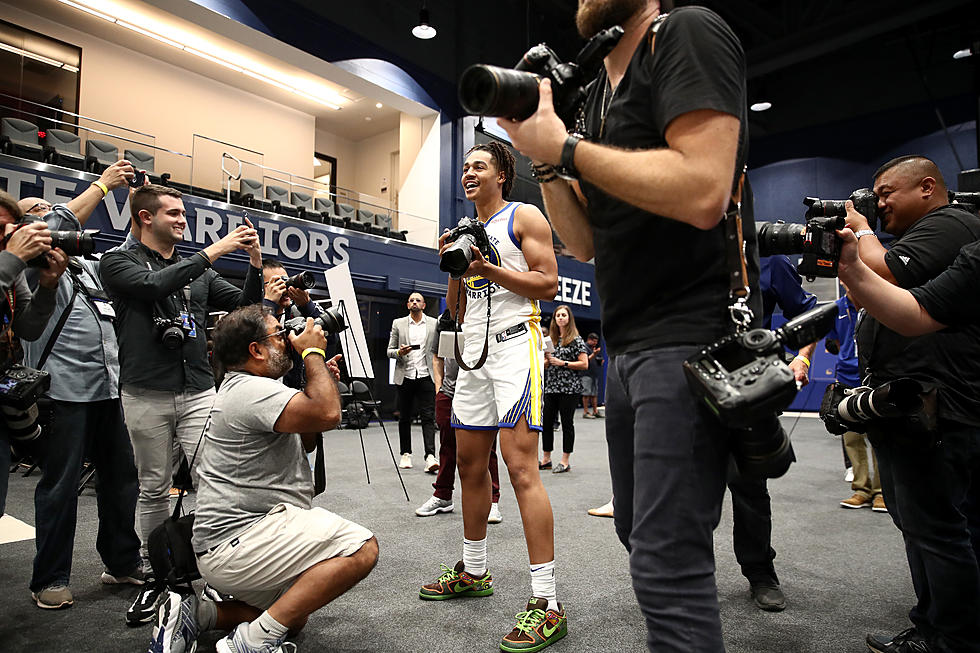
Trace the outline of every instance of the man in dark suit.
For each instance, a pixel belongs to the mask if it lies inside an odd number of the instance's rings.
[[[387,352],[388,357],[396,360],[394,382],[397,386],[397,405],[399,412],[399,430],[401,459],[399,464],[400,468],[412,468],[411,428],[414,409],[418,410],[421,418],[425,456],[425,472],[434,474],[440,469],[435,454],[434,385],[431,351],[437,337],[437,319],[424,314],[425,300],[421,293],[412,293],[407,300],[408,315],[393,321]]]

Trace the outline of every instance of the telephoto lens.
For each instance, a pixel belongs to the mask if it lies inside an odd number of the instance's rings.
[[[806,229],[806,225],[796,223],[774,222],[764,222],[760,221],[756,223],[758,247],[760,257],[782,254],[797,254],[803,252]]]
[[[488,65],[479,64],[470,66],[462,74],[459,85],[459,98],[461,106],[468,114],[492,117],[503,117],[518,120],[523,120],[533,115],[537,108],[539,100],[538,90],[539,76],[532,73]]]
[[[777,416],[774,415],[770,418],[764,418],[749,428],[732,430],[732,454],[741,475],[759,478],[777,478],[783,476],[796,459],[791,443]]]
[[[336,307],[332,306],[324,309],[321,315],[314,319],[314,324],[320,326],[326,335],[337,334],[346,329],[347,325],[342,313],[342,301]],[[284,324],[284,328],[292,332],[293,334],[298,335],[304,331],[306,327],[306,318],[301,316],[289,319]]]
[[[288,288],[291,287],[295,287],[304,290],[308,290],[315,287],[315,276],[310,271],[304,271],[290,277],[284,275],[282,278]]]

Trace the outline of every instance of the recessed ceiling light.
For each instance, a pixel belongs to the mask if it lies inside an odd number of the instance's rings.
[[[966,58],[972,56],[973,52],[970,48],[965,48],[955,52],[952,57],[955,59],[961,59]]]
[[[370,116],[366,116],[364,117],[365,121],[372,121],[372,117]]]
[[[750,106],[750,110],[757,112],[760,112],[768,110],[772,107],[772,103],[767,101],[754,103]]]
[[[383,106],[384,105],[380,102],[379,102],[375,104],[375,106],[376,108],[381,109]]]

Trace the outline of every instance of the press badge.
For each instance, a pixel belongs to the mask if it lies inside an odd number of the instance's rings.
[[[109,319],[113,319],[117,316],[111,303],[107,300],[96,298],[90,298],[94,307],[101,317]]]
[[[182,311],[179,314],[183,329],[187,337],[192,338],[196,338],[196,325],[193,316],[189,315],[186,311]]]

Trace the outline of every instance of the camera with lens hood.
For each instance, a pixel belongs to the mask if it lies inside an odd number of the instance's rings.
[[[459,102],[467,114],[523,120],[537,112],[539,100],[538,85],[542,78],[550,79],[552,85],[554,110],[569,131],[574,129],[579,112],[587,97],[586,86],[590,80],[587,76],[615,47],[624,34],[623,27],[614,26],[601,31],[591,38],[578,54],[574,63],[560,61],[555,53],[543,43],[531,48],[512,69],[480,64],[467,67],[459,80]]]
[[[936,392],[928,389],[919,381],[909,378],[898,378],[874,388],[864,386],[849,388],[839,383],[833,383],[828,386],[821,403],[819,415],[829,433],[840,435],[848,431],[865,432],[868,426],[886,420],[903,420],[905,432],[911,429],[927,433],[934,433],[936,429]]]
[[[283,275],[280,277],[285,284],[287,288],[298,288],[302,290],[308,290],[314,288],[316,284],[316,280],[314,274],[308,271],[303,271],[291,276]]]
[[[6,425],[8,434],[13,441],[28,442],[36,439],[40,434],[38,399],[50,386],[50,376],[47,372],[33,369],[19,364],[8,364],[0,375],[0,412]]]
[[[51,249],[59,248],[69,256],[87,256],[95,253],[95,245],[94,236],[100,230],[83,230],[79,231],[69,230],[52,230],[50,234],[51,238]],[[48,258],[43,254],[27,262],[29,267],[45,268],[49,267]],[[45,221],[32,215],[26,215],[15,227],[11,234],[18,229],[28,224],[39,222],[45,223]],[[9,239],[9,234],[4,241]]]
[[[490,243],[483,223],[473,218],[465,217],[459,221],[457,226],[447,233],[446,241],[453,244],[443,252],[440,258],[440,270],[448,272],[453,279],[459,279],[465,272],[474,259],[471,247],[476,246],[485,259],[490,256]]]
[[[704,402],[720,421],[734,430],[732,449],[741,474],[774,478],[783,475],[795,458],[790,442],[776,416],[792,402],[798,391],[795,375],[784,359],[784,346],[796,350],[823,337],[837,318],[837,306],[831,303],[803,313],[776,330],[752,329],[743,334],[728,336],[704,348],[683,363],[688,385],[696,397]]]
[[[348,326],[343,315],[343,303],[341,300],[336,307],[332,306],[325,308],[319,317],[314,318],[314,324],[321,327],[325,335],[337,334],[345,330]],[[300,316],[285,320],[283,327],[296,336],[305,331],[307,318]]]
[[[823,200],[813,197],[807,197],[802,201],[807,207],[804,224],[781,222],[756,222],[759,256],[768,256],[782,254],[801,254],[802,258],[797,269],[800,275],[811,281],[818,277],[835,278],[838,273],[838,267],[843,241],[836,232],[846,225],[846,215],[845,200]],[[871,229],[875,229],[877,224],[877,197],[871,190],[864,188],[853,192],[849,198],[854,204],[856,210],[867,218]]]

